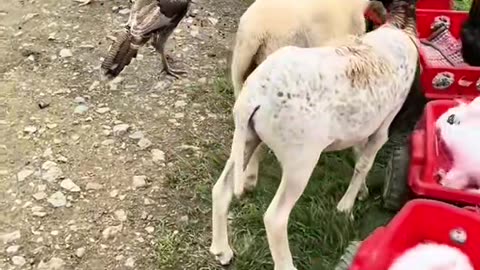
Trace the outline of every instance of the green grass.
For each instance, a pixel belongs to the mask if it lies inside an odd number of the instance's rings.
[[[229,151],[233,126],[231,119],[231,110],[234,100],[231,85],[222,73],[212,84],[211,89],[189,89],[189,97],[195,102],[207,105],[210,112],[227,116],[200,129],[209,131],[202,134],[188,133],[185,139],[185,144],[194,145],[201,148],[201,154],[196,154],[187,149],[179,152],[174,160],[175,165],[169,175],[167,184],[170,203],[170,214],[164,218],[158,241],[158,269],[221,269],[208,252],[211,238],[211,189],[221,172]],[[348,244],[352,240],[364,239],[376,228],[388,222],[394,214],[382,209],[380,196],[383,183],[384,167],[389,148],[388,143],[380,152],[367,180],[371,195],[368,200],[356,203],[354,213],[356,221],[352,222],[343,215],[336,212],[336,205],[348,186],[353,170],[353,159],[350,151],[323,154],[304,193],[291,213],[288,232],[291,250],[297,267],[301,270],[332,270]],[[269,153],[261,163],[259,183],[255,191],[240,201],[234,200],[231,206],[230,238],[236,257],[231,269],[246,270],[273,269],[262,217],[275,193],[281,174],[281,170],[273,155]],[[456,1],[456,9],[469,9],[470,0]],[[188,222],[179,221],[179,217],[188,215]]]

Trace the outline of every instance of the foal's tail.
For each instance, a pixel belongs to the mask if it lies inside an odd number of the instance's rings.
[[[237,198],[243,194],[244,190],[244,171],[253,152],[260,142],[260,140],[254,129],[252,124],[254,115],[260,107],[260,105],[253,106],[247,102],[248,90],[243,88],[235,104],[233,111],[234,117],[235,129],[233,137],[231,155],[234,161],[234,193]]]

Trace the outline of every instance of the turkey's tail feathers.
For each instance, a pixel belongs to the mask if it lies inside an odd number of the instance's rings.
[[[108,79],[112,79],[119,75],[124,68],[131,63],[131,60],[137,56],[138,49],[142,44],[135,44],[134,38],[129,31],[123,31],[118,35],[108,51],[107,55],[101,65],[102,75]]]

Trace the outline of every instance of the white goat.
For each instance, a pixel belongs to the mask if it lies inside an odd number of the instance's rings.
[[[469,258],[461,251],[457,248],[446,245],[431,243],[426,244],[419,244],[409,249],[395,260],[393,264],[387,270],[463,270],[475,270]]]
[[[377,24],[384,24],[386,15],[386,9],[380,1],[360,0],[299,0],[295,1],[289,0],[257,0],[247,9],[240,19],[231,62],[231,75],[235,96],[237,98],[245,80],[258,65],[265,60],[267,56],[282,47],[290,45],[301,47],[316,47],[328,45],[330,41],[352,34],[357,35],[364,34],[366,29],[365,16]],[[259,163],[262,153],[261,147],[254,153],[247,169],[248,175],[247,189],[251,189],[256,186],[257,180]]]
[[[343,46],[336,46],[313,48],[285,47],[271,54],[247,79],[233,109],[235,127],[231,153],[222,173],[212,191],[212,243],[210,250],[222,264],[228,264],[234,255],[229,243],[227,229],[227,214],[233,194],[240,198],[244,190],[245,177],[244,170],[252,154],[262,141],[274,152],[281,165],[283,173],[280,185],[264,217],[268,241],[276,270],[295,270],[288,242],[287,227],[290,212],[301,195],[322,152],[340,150],[352,147],[357,149],[358,157],[349,187],[337,206],[338,211],[350,213],[359,191],[368,194],[365,178],[371,167],[377,153],[387,140],[389,126],[405,100],[413,82],[419,54],[416,45],[415,4],[398,0],[391,4],[391,19],[384,25],[360,38],[354,37],[344,40]]]

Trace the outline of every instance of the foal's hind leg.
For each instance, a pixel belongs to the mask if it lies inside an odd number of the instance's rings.
[[[300,149],[294,149],[294,151],[285,151],[277,157],[282,165],[283,172],[281,182],[276,193],[265,214],[264,219],[269,246],[273,258],[275,270],[294,270],[295,268],[289,246],[287,228],[289,216],[292,209],[302,194],[307,184],[320,155],[322,150],[318,147],[304,148]]]
[[[261,142],[256,148],[251,157],[250,161],[249,161],[244,174],[245,178],[245,189],[249,191],[251,191],[256,187],[258,180],[259,167],[259,163],[265,152],[265,148],[263,144]]]

